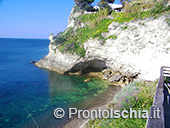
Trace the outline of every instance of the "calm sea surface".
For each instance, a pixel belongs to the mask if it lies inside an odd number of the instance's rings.
[[[6,39],[0,38],[0,128],[36,128],[36,126],[31,117],[33,117],[37,123],[41,128],[47,128],[60,127],[68,121],[67,116],[59,120],[54,118],[53,113],[54,109],[59,107],[64,109],[67,113],[68,107],[75,107],[79,109],[85,109],[97,104],[101,104],[107,101],[109,95],[116,91],[116,87],[108,87],[108,83],[104,81],[97,79],[92,79],[92,82],[86,83],[82,82],[88,78],[81,76],[75,76],[61,75],[54,72],[38,68],[29,62],[33,60],[37,61],[43,57],[48,54],[48,50],[49,40],[29,39]]]

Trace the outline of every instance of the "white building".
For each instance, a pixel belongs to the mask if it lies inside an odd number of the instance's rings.
[[[123,5],[121,4],[108,4],[112,9],[113,10],[116,12],[123,12],[124,10],[123,9]],[[98,6],[94,6],[95,9],[100,9],[100,7]]]
[[[124,10],[123,9],[123,5],[121,4],[107,4],[113,9],[111,10],[115,10],[115,12],[123,12]]]
[[[93,8],[97,10],[101,9],[100,8],[99,6],[94,6]]]

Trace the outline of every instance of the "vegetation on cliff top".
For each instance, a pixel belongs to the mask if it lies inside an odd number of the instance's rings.
[[[95,13],[85,14],[79,16],[74,20],[76,21],[74,26],[76,27],[72,28],[69,28],[65,31],[59,35],[57,37],[54,43],[57,47],[62,53],[67,52],[74,54],[76,54],[81,57],[84,57],[86,52],[83,45],[88,39],[93,38],[97,38],[104,44],[107,39],[112,38],[116,39],[118,35],[113,35],[110,37],[106,39],[102,36],[102,33],[107,32],[108,32],[108,27],[113,21],[121,23],[128,22],[133,20],[142,19],[150,17],[154,18],[160,15],[165,13],[170,12],[170,6],[166,6],[163,2],[153,3],[148,3],[132,4],[133,0],[130,2],[125,2],[124,4],[124,8],[125,12],[117,13],[114,12],[114,11],[107,7],[103,8],[96,12]],[[93,1],[94,0],[89,0],[89,2],[85,1],[86,5],[90,6]],[[76,10],[76,7],[84,0],[77,0],[75,1],[80,3],[79,4],[77,3],[75,7]],[[77,11],[83,11],[79,7]],[[82,23],[85,27],[80,27],[81,25]]]
[[[94,9],[92,5],[91,4],[96,0],[74,0],[75,4],[78,8],[79,9],[89,11],[97,11],[95,8]],[[100,0],[102,1],[98,2],[98,5],[99,7],[104,9],[105,8],[110,8],[108,5],[108,3],[114,3],[115,0]]]

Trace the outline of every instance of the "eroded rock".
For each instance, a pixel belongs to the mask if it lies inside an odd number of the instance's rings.
[[[118,73],[116,73],[116,74],[108,79],[111,83],[120,81],[121,77],[122,76]]]

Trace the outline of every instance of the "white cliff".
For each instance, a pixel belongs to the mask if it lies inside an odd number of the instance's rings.
[[[113,69],[113,70],[117,70],[121,72],[138,72],[140,73],[139,77],[143,79],[152,80],[153,80],[159,77],[160,69],[161,66],[170,66],[170,28],[166,22],[166,16],[162,16],[162,17],[153,20],[150,19],[137,21],[126,24],[120,25],[114,22],[109,26],[109,33],[105,36],[114,35],[112,34],[117,35],[117,39],[116,40],[112,39],[108,39],[105,44],[105,45],[102,46],[98,40],[89,40],[85,45],[87,51],[86,52],[86,57],[88,58],[92,57],[93,58],[97,58],[103,60],[105,60],[107,66]],[[127,26],[127,29],[123,30],[121,29],[125,26]]]
[[[84,13],[81,11],[76,11],[76,7],[73,7],[69,16],[67,28],[72,27],[74,27],[75,21],[76,23],[76,18]]]
[[[149,19],[134,21],[127,23],[121,24],[114,22],[108,27],[108,33],[102,33],[103,37],[107,38],[111,35],[116,35],[118,39],[107,39],[105,44],[101,43],[98,39],[90,39],[83,45],[86,51],[86,55],[82,58],[78,56],[67,53],[62,53],[58,50],[57,50],[55,45],[50,44],[49,47],[50,50],[48,55],[41,60],[36,63],[36,66],[56,71],[63,74],[70,71],[75,72],[86,70],[87,68],[100,69],[109,68],[114,71],[118,71],[122,74],[136,73],[136,72],[140,73],[139,78],[147,80],[153,80],[159,77],[160,66],[170,66],[170,27],[165,20],[170,17],[168,16],[162,16],[156,19]],[[74,22],[75,13],[73,16],[73,9],[69,21],[68,27],[74,27]],[[79,13],[75,15],[80,15]]]

